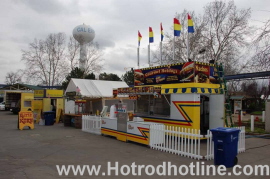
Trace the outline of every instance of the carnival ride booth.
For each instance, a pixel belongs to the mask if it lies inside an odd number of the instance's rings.
[[[127,95],[135,101],[134,116],[142,118],[147,122],[155,122],[170,126],[181,127],[200,130],[202,134],[206,134],[207,130],[224,126],[224,113],[225,109],[224,104],[225,97],[221,90],[223,87],[218,80],[221,74],[217,74],[217,68],[214,64],[194,62],[189,62],[185,63],[181,63],[134,70],[135,86],[131,88],[118,88],[118,94]]]
[[[34,111],[34,117],[37,123],[42,123],[42,121],[40,121],[40,119],[45,120],[47,114],[53,115],[53,116],[50,123],[51,126],[54,122],[54,119],[57,124],[60,120],[61,116],[63,112],[64,107],[63,96],[63,90],[47,89],[43,89],[45,90],[34,90],[34,108],[33,113]],[[44,115],[45,113],[45,117]]]
[[[129,99],[128,95],[118,95],[116,98],[113,94],[113,89],[117,89],[119,87],[128,87],[127,83],[120,81],[108,81],[100,80],[78,79],[72,78],[69,83],[65,93],[65,105],[64,122],[65,126],[70,126],[78,128],[82,128],[82,115],[99,115],[104,107],[105,106],[110,107],[113,104],[117,103],[120,101],[124,103],[130,104],[127,111],[133,112],[133,101]],[[109,108],[103,116],[109,116],[110,112],[110,108]]]

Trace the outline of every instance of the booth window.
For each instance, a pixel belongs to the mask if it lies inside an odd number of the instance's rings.
[[[154,96],[152,95],[141,95],[141,96],[136,102],[136,113],[138,113],[140,115],[152,115],[159,116],[157,115],[164,116],[170,116],[170,95],[162,95],[161,98],[154,98]]]

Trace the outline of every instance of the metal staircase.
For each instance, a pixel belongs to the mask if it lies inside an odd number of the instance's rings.
[[[224,115],[225,123],[227,127],[233,127],[232,112],[230,102],[230,96],[229,98],[226,82],[227,82],[225,78],[224,77],[224,70],[222,64],[217,64],[217,63],[215,64],[217,71],[218,75],[218,79],[220,86],[220,94],[224,94],[225,96],[225,111]],[[229,117],[230,124],[228,123],[228,119]]]

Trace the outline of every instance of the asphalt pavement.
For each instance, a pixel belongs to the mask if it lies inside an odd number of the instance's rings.
[[[67,176],[59,176],[56,165],[101,165],[101,171],[107,172],[107,163],[111,161],[114,166],[116,161],[121,165],[127,165],[131,166],[133,162],[138,165],[150,165],[157,166],[163,164],[163,162],[169,162],[173,165],[179,166],[184,165],[188,166],[192,163],[199,162],[204,166],[213,165],[214,161],[200,160],[200,161],[160,151],[153,150],[146,146],[129,142],[127,143],[116,140],[115,138],[102,136],[83,132],[81,130],[70,127],[66,127],[61,123],[50,126],[44,126],[36,125],[34,130],[27,129],[22,131],[17,129],[17,116],[7,111],[0,111],[0,178],[8,179],[11,178],[27,179],[66,178],[133,178],[131,174],[127,176],[120,175],[116,176],[112,172],[112,176],[90,176],[86,174],[83,176],[74,176],[74,173]],[[270,165],[270,141],[268,137],[252,137],[246,138],[246,152],[242,153],[238,155],[238,163],[240,166],[251,165]],[[156,174],[152,176],[148,176],[143,172],[141,178],[178,178],[181,176],[159,176]],[[189,174],[185,177],[210,178],[222,177],[212,174],[209,176],[193,176]],[[254,173],[250,176],[241,175],[239,176],[230,176],[230,178],[254,178]],[[269,176],[257,176],[256,178],[269,178]],[[227,170],[232,172],[232,167]]]

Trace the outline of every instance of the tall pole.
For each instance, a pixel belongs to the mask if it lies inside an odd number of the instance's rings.
[[[162,66],[162,40],[160,43],[160,63]]]
[[[140,64],[139,53],[139,47],[137,47],[137,64],[138,68],[140,68]]]
[[[173,42],[173,62],[175,58],[175,37],[174,35]]]
[[[189,33],[187,33],[187,59],[189,59]]]
[[[149,42],[148,49],[148,62],[150,68],[150,44]]]

